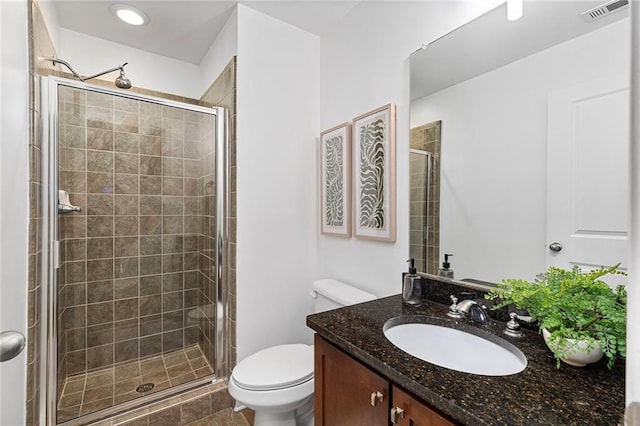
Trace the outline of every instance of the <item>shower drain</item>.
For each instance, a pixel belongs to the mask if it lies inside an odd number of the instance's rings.
[[[154,388],[154,383],[144,383],[136,388],[136,391],[140,393],[148,392]]]

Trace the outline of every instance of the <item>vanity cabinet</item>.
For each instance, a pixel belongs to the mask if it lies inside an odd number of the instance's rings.
[[[442,426],[455,424],[426,404],[365,366],[332,344],[316,334],[315,339],[315,390],[314,413],[316,426],[387,426],[391,424],[407,426]]]

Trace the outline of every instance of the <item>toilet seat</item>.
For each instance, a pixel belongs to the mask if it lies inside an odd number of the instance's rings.
[[[232,373],[233,380],[238,387],[248,390],[261,391],[283,389],[293,387],[311,380],[314,374],[314,357],[313,346],[302,344],[290,344],[271,347],[260,351],[253,354],[237,364]]]

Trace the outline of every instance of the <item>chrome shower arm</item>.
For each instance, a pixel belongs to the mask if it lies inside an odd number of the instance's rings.
[[[82,81],[84,81],[82,76],[77,73],[71,66],[69,63],[63,60],[56,58],[44,58],[47,60],[53,61],[52,62],[54,66],[59,63],[67,67],[76,78]]]
[[[99,73],[89,76],[83,76],[77,73],[67,61],[62,60],[58,58],[46,58],[44,59],[52,61],[54,65],[58,64],[58,63],[63,65],[70,70],[74,77],[83,82],[103,75],[112,72],[119,70],[122,72],[124,71],[124,67],[129,63],[127,62],[121,65]]]
[[[125,63],[120,66],[115,67],[111,69],[101,72],[100,73],[85,77],[80,77],[80,80],[83,81],[89,80],[118,70],[123,71],[124,66],[125,66],[129,63]]]

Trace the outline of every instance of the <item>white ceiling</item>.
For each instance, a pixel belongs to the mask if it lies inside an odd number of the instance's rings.
[[[194,64],[199,64],[228,19],[237,3],[241,3],[266,14],[318,35],[322,35],[345,16],[358,4],[360,0],[297,0],[279,1],[257,0],[250,1],[196,0],[52,0],[58,15],[59,24],[63,28]],[[142,10],[150,19],[149,24],[141,27],[130,26],[120,21],[111,13],[110,6],[116,3],[124,3]]]

